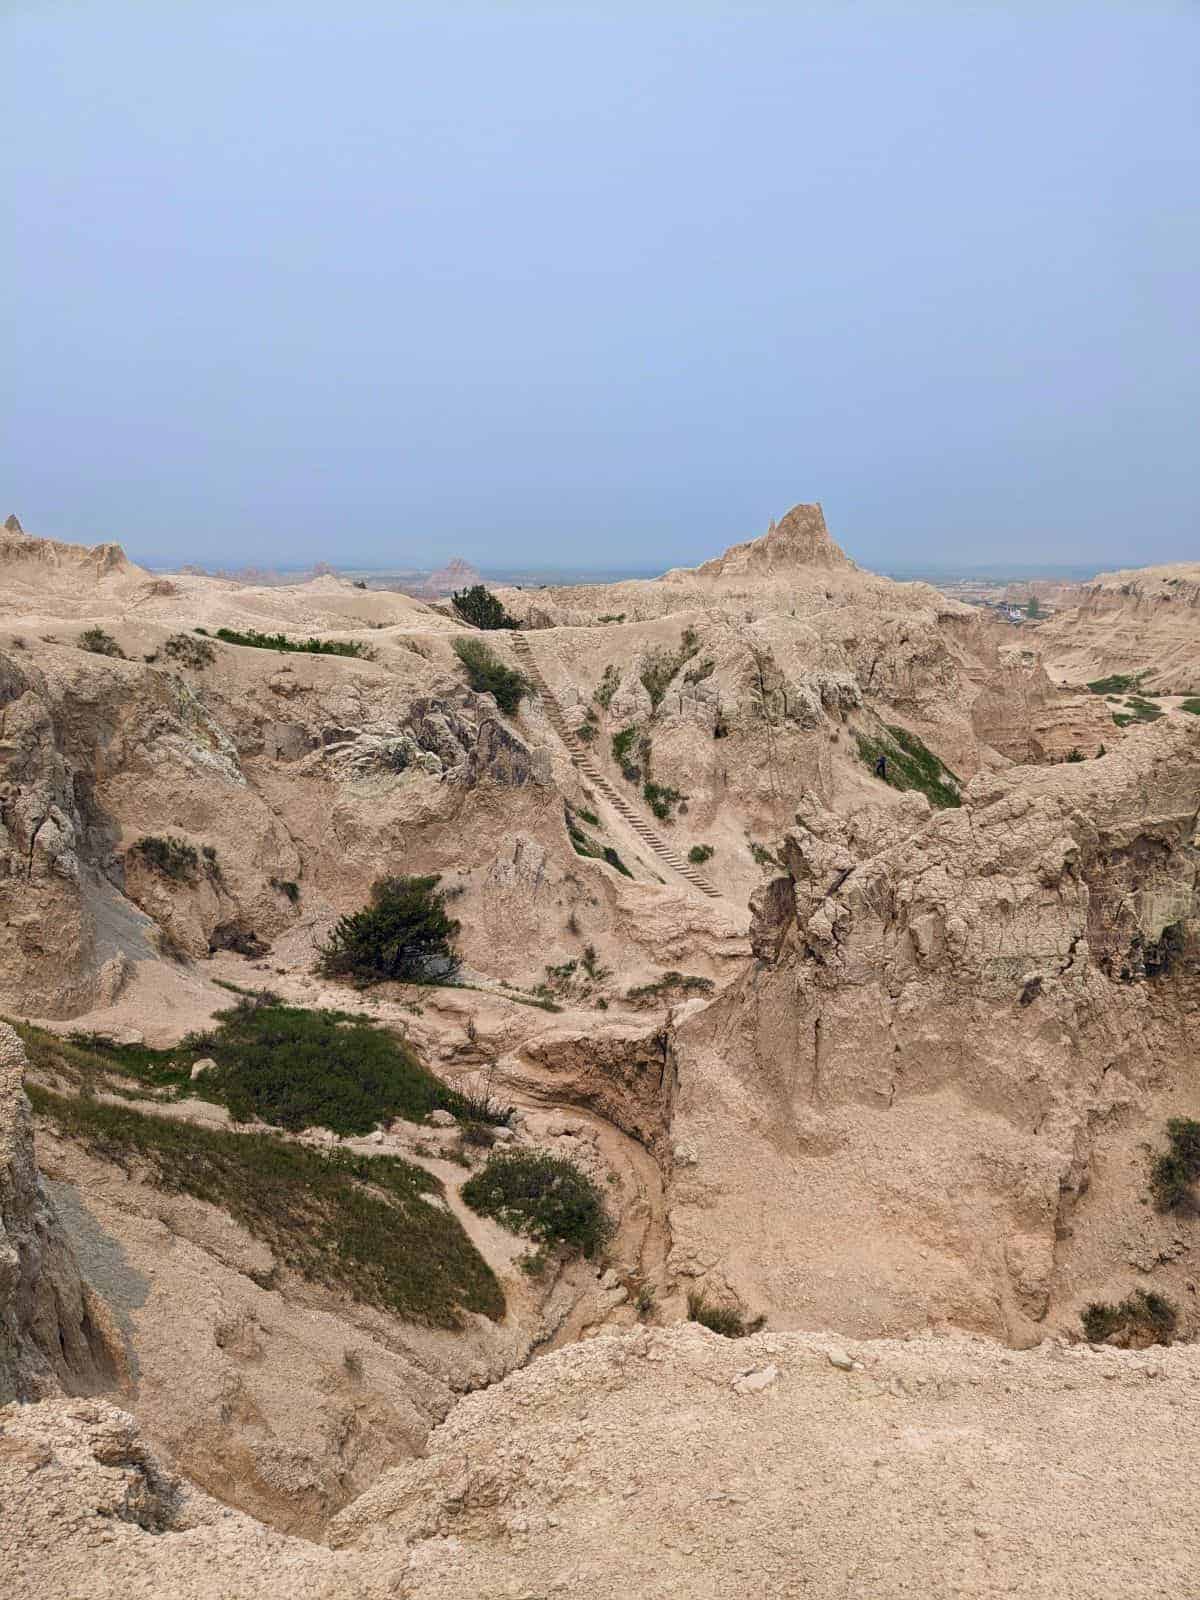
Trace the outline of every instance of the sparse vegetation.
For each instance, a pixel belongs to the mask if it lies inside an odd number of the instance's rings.
[[[492,1217],[513,1232],[526,1234],[544,1246],[561,1245],[590,1257],[600,1251],[613,1230],[596,1183],[571,1162],[539,1152],[522,1150],[493,1151],[485,1167],[462,1186],[462,1199],[479,1214]]]
[[[1177,1311],[1170,1301],[1155,1292],[1138,1289],[1119,1304],[1092,1302],[1084,1310],[1081,1319],[1086,1340],[1093,1343],[1105,1342],[1117,1335],[1121,1343],[1139,1346],[1155,1343],[1167,1344],[1171,1342],[1178,1323]]]
[[[601,983],[607,980],[611,975],[611,970],[603,966],[598,956],[594,945],[589,944],[585,947],[581,960],[581,964],[588,976],[593,982]]]
[[[1166,1124],[1170,1150],[1156,1157],[1151,1167],[1150,1186],[1157,1208],[1162,1212],[1182,1210],[1195,1204],[1193,1187],[1200,1178],[1200,1122],[1184,1118],[1172,1118]]]
[[[328,1154],[269,1135],[208,1129],[92,1099],[61,1096],[32,1083],[27,1088],[37,1114],[96,1155],[170,1192],[184,1193],[218,1206],[271,1248],[281,1264],[309,1278],[415,1322],[448,1329],[459,1326],[463,1309],[499,1320],[505,1313],[504,1296],[493,1274],[452,1214],[423,1197],[441,1194],[441,1183],[422,1169],[393,1156],[357,1156],[341,1150]]]
[[[282,880],[273,876],[269,880],[272,888],[283,894],[294,905],[299,902],[301,894],[300,886],[295,880]]]
[[[687,627],[683,634],[678,649],[673,652],[662,647],[649,655],[640,674],[640,679],[650,698],[652,707],[656,709],[661,703],[671,683],[682,667],[698,653],[699,647],[698,637],[693,629]]]
[[[142,836],[130,848],[129,853],[138,855],[150,869],[171,880],[183,883],[194,883],[198,875],[200,863],[199,852],[189,843],[176,837]]]
[[[1078,746],[1072,748],[1064,759],[1068,763],[1081,763],[1086,759]]]
[[[702,865],[711,859],[715,853],[713,847],[707,844],[695,844],[688,851],[688,861],[696,865]]]
[[[183,633],[178,633],[169,637],[165,642],[163,649],[166,655],[183,666],[199,670],[206,668],[216,660],[216,653],[211,644],[206,639]]]
[[[759,842],[748,838],[748,847],[756,865],[780,868],[782,864],[776,855],[767,847]]]
[[[89,652],[116,658],[127,659],[125,653],[114,638],[97,625],[82,632],[78,641],[79,648]]]
[[[369,906],[339,919],[319,951],[318,969],[324,976],[345,977],[361,986],[382,981],[419,981],[432,975],[443,979],[452,978],[460,963],[452,944],[461,924],[446,914],[444,893],[438,890],[438,875],[385,877],[373,884]]]
[[[466,672],[470,686],[475,692],[492,694],[501,710],[510,716],[515,714],[522,698],[529,691],[529,682],[522,673],[503,664],[481,639],[469,637],[454,640],[453,647]]]
[[[216,630],[215,638],[230,644],[281,652],[316,654],[370,660],[374,658],[374,650],[370,645],[357,641],[320,640],[311,636],[304,640],[292,639],[281,633],[269,634],[253,629],[243,631],[222,627]],[[197,628],[196,633],[204,632]]]
[[[620,682],[620,673],[616,666],[610,663],[605,669],[600,682],[593,694],[593,698],[603,709],[608,710]]]
[[[649,1003],[671,996],[684,995],[710,995],[715,985],[709,979],[672,970],[665,973],[658,979],[629,989],[626,994],[626,1000],[635,1005]]]
[[[710,658],[706,658],[695,667],[688,669],[683,676],[685,684],[694,685],[708,678],[715,670],[715,662]]]
[[[1180,709],[1185,712],[1196,715],[1200,715],[1200,697],[1188,697],[1181,702]]]
[[[716,1333],[731,1339],[742,1338],[759,1331],[765,1324],[765,1317],[761,1315],[747,1322],[739,1311],[733,1308],[720,1306],[708,1301],[701,1291],[693,1290],[688,1293],[688,1318]]]
[[[612,736],[611,751],[614,762],[620,767],[625,777],[630,781],[638,781],[641,775],[640,770],[634,767],[630,759],[638,734],[637,725],[631,724],[620,730]]]
[[[633,878],[632,873],[612,846],[603,846],[584,832],[579,825],[575,815],[568,806],[566,810],[566,823],[568,834],[573,848],[577,854],[585,858],[602,860],[626,877]],[[590,816],[595,814],[579,812],[579,816]]]
[[[874,770],[882,756],[885,763],[884,781],[890,786],[902,791],[918,790],[926,795],[936,809],[960,806],[959,779],[916,735],[897,725],[885,725],[886,733],[877,737],[855,733],[860,759]]]
[[[660,821],[672,821],[674,808],[687,799],[686,795],[670,786],[661,785],[647,778],[643,786],[643,796],[653,813]]]
[[[626,618],[626,613],[618,614],[606,614],[601,616],[597,619],[600,624],[609,624],[614,623],[619,624],[624,622]]]
[[[508,614],[503,605],[495,595],[482,584],[476,584],[462,591],[455,591],[450,598],[453,607],[465,621],[480,629],[487,631],[511,630],[519,627],[518,622]]]

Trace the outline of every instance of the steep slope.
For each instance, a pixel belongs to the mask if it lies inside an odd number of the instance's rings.
[[[1105,679],[1114,674],[1138,675],[1143,689],[1166,694],[1193,695],[1200,691],[1200,563],[1191,562],[1100,574],[1091,584],[1083,586],[1077,607],[1060,612],[1037,629],[1037,645],[1054,680],[1081,683]]]

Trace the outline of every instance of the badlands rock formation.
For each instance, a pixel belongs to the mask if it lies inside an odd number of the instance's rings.
[[[306,1276],[285,1245],[52,1111],[46,1091],[165,1119],[184,1143],[240,1129],[197,1089],[139,1100],[119,1076],[74,1081],[42,1044],[29,1065],[12,1030],[0,1027],[0,1568],[13,1595],[612,1596],[1075,1594],[1184,1595],[1200,1558],[1189,1484],[1199,1464],[1200,1225],[1192,1209],[1156,1211],[1147,1182],[1171,1117],[1199,1118],[1200,717],[1121,727],[1087,678],[1140,670],[1128,602],[1182,691],[1191,630],[1183,574],[1102,580],[1081,608],[1019,638],[923,584],[896,584],[859,570],[832,541],[818,506],[802,506],[716,560],[651,581],[501,594],[528,641],[486,636],[498,660],[542,676],[513,717],[468,681],[452,644],[471,630],[420,600],[324,578],[278,587],[141,571],[113,544],[86,550],[7,529],[0,539],[0,1015],[170,1048],[230,1004],[229,988],[270,988],[291,1005],[362,1010],[451,1083],[485,1082],[516,1109],[507,1144],[570,1159],[597,1182],[615,1224],[604,1258],[529,1263],[528,1243],[462,1201],[474,1155],[456,1128],[394,1121],[339,1145],[342,1158],[395,1155],[438,1180],[434,1198],[501,1285],[505,1312],[430,1328]],[[314,975],[315,945],[382,873],[440,873],[460,923],[466,988],[386,986],[359,996]],[[1172,1304],[1172,1344],[1087,1345],[1080,1313],[1143,1292]],[[358,644],[362,656],[284,653],[218,637],[220,629]],[[752,1338],[724,1338],[688,1320],[693,1313],[767,1322]],[[143,840],[176,840],[183,866],[168,874]],[[695,846],[711,899],[678,868]],[[297,1142],[323,1152],[335,1136],[314,1128]],[[23,1075],[42,1109],[34,1134]]]
[[[1200,688],[1200,563],[1192,562],[1102,574],[1081,589],[1076,609],[1059,613],[1038,630],[1038,647],[1056,681],[1089,682],[1117,673],[1142,675],[1142,687],[1166,694],[1195,695]]]

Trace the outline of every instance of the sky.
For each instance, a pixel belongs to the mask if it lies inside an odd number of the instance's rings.
[[[481,565],[652,570],[705,559],[802,501],[820,500],[838,542],[868,567],[1078,563],[1100,567],[1200,558],[1200,203],[1200,7],[1193,2],[786,3],[426,4],[394,0],[6,1],[0,7],[6,98],[0,181],[12,228],[0,264],[5,382],[0,497],[32,533],[91,542],[115,537],[142,561],[424,567],[458,553]]]

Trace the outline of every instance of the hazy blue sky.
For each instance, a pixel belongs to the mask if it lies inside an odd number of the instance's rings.
[[[9,4],[3,5],[4,137],[0,174],[16,223],[2,260],[13,403],[0,450],[0,516],[14,508],[33,532],[91,540],[118,536],[139,557],[422,565],[459,552],[485,565],[659,566],[705,558],[799,500],[821,499],[834,535],[866,564],[1002,560],[1109,564],[1199,557],[1200,5],[1187,3],[875,4],[502,4],[228,0]]]

